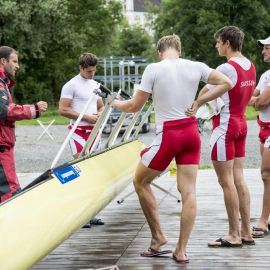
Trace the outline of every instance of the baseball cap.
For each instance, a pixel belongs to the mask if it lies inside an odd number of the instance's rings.
[[[270,36],[264,40],[257,40],[259,46],[262,47],[265,45],[270,45]]]

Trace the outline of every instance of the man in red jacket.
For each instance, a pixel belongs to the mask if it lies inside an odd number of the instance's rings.
[[[15,169],[14,151],[15,137],[15,121],[26,119],[31,119],[40,117],[41,113],[46,111],[47,107],[47,103],[42,101],[31,105],[23,105],[23,106],[12,103],[12,100],[10,90],[15,84],[11,77],[15,76],[16,71],[19,67],[18,62],[18,52],[11,48],[3,45],[0,49],[0,203],[10,198],[16,194],[21,190]]]

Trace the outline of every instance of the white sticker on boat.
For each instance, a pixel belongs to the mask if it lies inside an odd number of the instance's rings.
[[[80,176],[83,172],[80,167],[76,164],[71,166],[76,170],[76,171]]]

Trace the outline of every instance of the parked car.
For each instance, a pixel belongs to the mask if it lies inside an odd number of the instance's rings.
[[[104,129],[103,128],[103,133],[108,134],[112,131],[114,127],[121,115],[121,112],[119,111],[113,111],[110,116]],[[130,123],[134,115],[134,113],[128,113],[126,116],[121,129],[120,132],[124,132]],[[148,133],[150,130],[150,120],[151,114],[150,114],[145,122],[142,127],[140,131],[140,133]],[[138,126],[142,120],[143,117],[146,112],[146,110],[143,110],[140,114],[136,121],[135,126],[134,124],[134,128],[135,130],[137,125]]]

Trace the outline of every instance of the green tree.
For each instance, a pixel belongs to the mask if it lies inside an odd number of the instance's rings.
[[[220,28],[227,25],[233,25],[238,27],[245,32],[245,38],[242,53],[254,63],[257,71],[257,76],[260,76],[267,68],[261,55],[261,50],[257,45],[256,40],[269,37],[270,29],[270,8],[269,1],[255,0],[191,0],[187,1],[183,0],[162,0],[161,10],[154,10],[157,17],[154,23],[156,36],[156,40],[163,36],[174,33],[179,35],[181,39],[183,52],[182,56],[195,60],[204,62],[214,68],[227,60],[219,56],[215,48],[216,41],[213,34]]]
[[[116,26],[122,21],[121,3],[115,1],[97,0],[48,0],[44,1],[40,0],[6,0],[1,2],[0,17],[0,35],[1,45],[6,45],[14,48],[20,52],[19,58],[20,68],[16,77],[17,86],[15,88],[15,99],[21,103],[37,101],[41,99],[48,101],[58,101],[61,89],[64,83],[78,72],[78,58],[81,53],[88,51],[98,55],[109,51],[111,48],[110,44],[116,31]]]
[[[131,56],[137,56],[144,55],[146,51],[151,49],[151,45],[152,43],[150,35],[143,29],[141,25],[131,25],[131,26],[126,23],[122,28],[119,33],[118,36],[115,41],[116,43],[115,51],[116,55]]]

